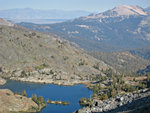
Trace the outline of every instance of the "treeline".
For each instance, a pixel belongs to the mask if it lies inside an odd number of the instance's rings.
[[[112,98],[118,95],[123,95],[121,94],[137,91],[141,89],[149,88],[150,91],[150,74],[148,75],[147,75],[146,79],[140,80],[136,79],[140,76],[139,75],[135,76],[137,75],[129,75],[125,74],[127,75],[121,74],[119,75],[113,72],[113,70],[109,69],[107,69],[104,73],[107,75],[105,76],[100,75],[96,77],[95,76],[96,83],[90,87],[93,91],[93,96],[91,97],[97,99],[101,100],[105,100],[112,97]],[[92,101],[90,100],[92,99],[86,98],[81,98],[80,100],[80,104],[84,106],[90,106]],[[127,81],[124,79],[127,78],[129,77],[133,79],[129,80],[128,79],[129,83],[126,83]],[[131,84],[130,82],[134,83],[135,84]]]

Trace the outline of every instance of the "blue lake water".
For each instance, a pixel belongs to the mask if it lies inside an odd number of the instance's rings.
[[[33,95],[31,94],[36,94],[38,96],[43,96],[45,100],[46,99],[54,100],[69,101],[70,103],[70,105],[62,106],[64,105],[47,104],[46,108],[45,108],[39,113],[71,113],[75,111],[81,107],[79,103],[80,98],[85,97],[89,97],[91,96],[93,92],[87,88],[83,84],[71,86],[60,86],[52,84],[42,84],[32,83],[22,82],[10,80],[8,80],[6,84],[2,86],[0,86],[0,89],[9,89],[14,92],[17,91],[17,92],[21,92],[25,90],[26,90],[28,97],[30,97]]]

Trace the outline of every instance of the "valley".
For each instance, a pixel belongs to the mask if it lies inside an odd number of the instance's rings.
[[[101,13],[84,16],[58,23],[52,24],[40,24],[23,22],[16,24],[4,19],[0,18],[0,91],[1,107],[0,112],[34,112],[47,113],[51,112],[60,113],[69,113],[74,112],[79,113],[122,112],[133,113],[138,111],[145,113],[149,111],[150,95],[150,27],[149,20],[150,22],[149,8],[144,9],[138,6],[125,5],[121,5]],[[51,104],[49,103],[60,103],[62,102],[67,102],[67,106]],[[4,103],[9,104],[7,109]],[[35,10],[28,9],[29,12]],[[16,105],[20,102],[20,107]],[[23,110],[22,106],[26,106]],[[14,106],[13,106],[14,100],[15,102]]]
[[[150,60],[146,59],[135,54],[131,54],[133,53],[128,51],[114,52],[99,52],[91,51],[93,52],[88,52],[90,55],[98,59],[103,61],[107,64],[111,66],[115,69],[121,73],[128,74],[130,74],[138,72],[138,71],[146,68],[146,65],[147,67],[150,63]],[[146,53],[147,52],[143,53],[146,54]]]

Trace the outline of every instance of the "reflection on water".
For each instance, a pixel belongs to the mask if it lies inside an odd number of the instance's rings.
[[[0,86],[1,89],[7,89],[5,88],[12,90],[13,92],[18,91],[16,92],[21,92],[25,90],[26,90],[29,98],[30,96],[31,98],[32,94],[36,94],[42,96],[46,99],[54,100],[69,101],[70,103],[71,104],[66,106],[60,105],[48,104],[47,107],[42,110],[41,113],[71,113],[82,107],[79,104],[79,102],[80,98],[85,97],[90,97],[92,95],[92,91],[85,87],[85,85],[81,85],[67,86],[60,86],[52,84],[42,84],[22,82],[10,80],[8,80],[6,84],[2,86]]]

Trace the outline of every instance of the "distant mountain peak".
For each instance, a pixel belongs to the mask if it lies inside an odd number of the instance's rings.
[[[112,11],[118,12],[116,13],[119,15],[147,15],[147,14],[144,10],[143,8],[142,10],[142,8],[138,6],[125,5],[121,5],[117,7],[115,7]]]
[[[133,16],[140,15],[147,15],[147,13],[148,12],[144,11],[144,9],[138,6],[126,5],[122,5],[118,6],[110,10],[108,10],[102,13],[90,15],[84,18],[102,18],[113,17],[124,16],[128,16],[135,15]]]

